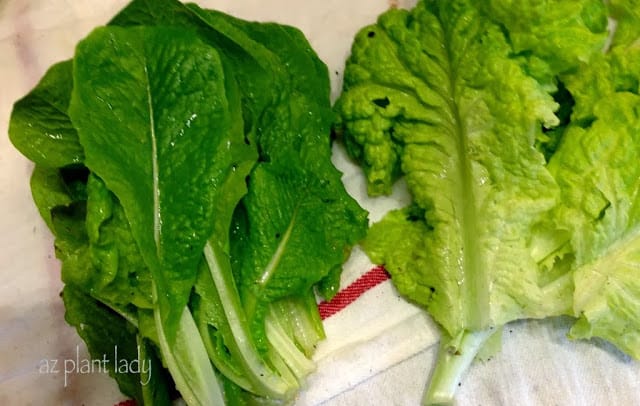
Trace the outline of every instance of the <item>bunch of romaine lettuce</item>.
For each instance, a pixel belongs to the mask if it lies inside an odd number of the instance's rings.
[[[67,322],[75,326],[96,359],[105,359],[122,391],[142,404],[168,404],[178,393],[190,405],[281,403],[290,399],[314,365],[309,357],[324,333],[316,305],[316,290],[327,298],[336,290],[342,264],[353,245],[366,234],[367,214],[345,191],[338,171],[331,165],[330,130],[333,114],[330,104],[328,72],[299,30],[283,25],[252,23],[174,0],[134,0],[106,26],[98,28],[78,44],[74,57],[51,67],[36,88],[14,105],[9,132],[12,143],[36,164],[31,183],[34,200],[55,238],[56,252],[61,261]],[[119,358],[146,365],[138,371],[117,369],[114,347]]]
[[[569,335],[574,338],[603,337],[634,358],[640,358],[640,18],[638,2],[621,0],[508,1],[422,0],[411,10],[391,9],[357,35],[346,65],[343,93],[336,106],[339,117],[337,125],[351,154],[363,165],[370,195],[386,194],[399,176],[405,177],[414,205],[389,214],[371,230],[364,247],[374,262],[385,264],[398,290],[408,299],[424,307],[441,327],[442,335],[439,357],[424,399],[427,404],[450,402],[463,372],[490,337],[509,321],[565,315],[576,318]]]

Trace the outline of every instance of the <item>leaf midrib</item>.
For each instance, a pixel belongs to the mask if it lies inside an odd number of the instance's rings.
[[[156,247],[156,254],[159,259],[161,256],[161,244],[160,244],[162,221],[160,207],[159,171],[157,138],[155,124],[153,100],[148,70],[148,64],[145,57],[144,61],[145,87],[147,95],[147,105],[149,117],[149,133],[151,144],[152,182],[153,206],[154,230],[153,234]]]
[[[270,260],[266,267],[264,269],[258,281],[260,286],[263,287],[268,283],[278,267],[286,249],[296,221],[299,208],[299,204],[294,210],[288,226]]]
[[[450,39],[451,31],[446,31],[446,26],[440,21],[444,34],[444,46],[448,65],[450,98],[447,102],[452,114],[456,138],[455,143],[458,157],[457,164],[460,178],[455,184],[453,201],[459,203],[455,206],[463,205],[459,215],[462,234],[462,258],[463,262],[460,268],[462,275],[458,283],[461,287],[461,296],[467,299],[460,302],[460,312],[464,315],[463,319],[466,323],[468,328],[480,330],[488,327],[490,323],[489,316],[489,288],[487,279],[485,274],[486,270],[482,269],[480,259],[482,255],[479,243],[479,228],[477,223],[478,217],[474,190],[473,175],[467,153],[469,149],[466,134],[466,130],[458,102],[458,95],[456,91],[456,84],[458,80],[457,67],[454,62],[453,50],[451,44],[454,42]],[[456,51],[466,53],[466,49]]]

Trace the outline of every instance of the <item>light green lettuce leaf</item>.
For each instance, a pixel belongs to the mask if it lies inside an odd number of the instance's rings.
[[[607,39],[607,11],[603,0],[565,0],[561,1],[539,0],[490,0],[482,2],[480,6],[487,17],[500,24],[508,35],[507,39],[511,45],[513,54],[526,60],[528,72],[543,82],[553,85],[556,76],[561,73],[573,70],[582,63],[586,63],[596,54],[603,50]]]
[[[438,272],[425,273],[425,278],[418,280],[413,274],[416,269],[429,269],[431,265],[427,249],[425,245],[432,228],[424,220],[424,211],[416,206],[411,206],[404,209],[390,212],[380,221],[372,225],[366,238],[363,242],[363,247],[373,263],[384,264],[393,274],[393,282],[397,289],[417,304],[427,307],[436,293],[436,286],[441,285],[440,278],[445,276]]]
[[[620,44],[629,45],[637,44],[640,37],[640,3],[636,0],[608,0],[607,5],[610,10],[611,16],[615,22],[615,35],[612,41],[612,47]]]
[[[527,0],[523,1],[503,0],[491,0],[479,3],[484,15],[502,27],[512,48],[512,56],[520,62],[527,73],[538,80],[553,96],[560,106],[556,113],[561,122],[559,126],[552,128],[545,128],[542,134],[538,134],[536,146],[548,159],[559,145],[574,104],[562,81],[562,76],[575,71],[606,48],[609,29],[606,6],[602,0],[577,0],[551,1]]]
[[[558,105],[537,81],[527,75],[517,61],[510,58],[512,51],[500,27],[480,17],[470,2],[450,2],[420,2],[413,11],[393,10],[381,16],[377,25],[366,28],[358,34],[346,69],[344,94],[338,102],[339,122],[354,155],[362,161],[372,194],[389,191],[396,170],[404,174],[415,203],[423,210],[429,230],[421,244],[430,266],[412,268],[403,275],[407,289],[411,278],[418,285],[432,280],[434,293],[427,298],[408,295],[410,299],[426,304],[427,309],[452,337],[464,330],[481,330],[520,318],[548,316],[565,312],[569,306],[559,297],[550,301],[546,294],[528,236],[558,200],[557,186],[545,167],[544,157],[532,147],[543,126],[550,127],[559,124],[554,112]],[[395,247],[390,242],[387,251]]]
[[[549,163],[549,168],[560,186],[563,204],[558,210],[557,217],[564,228],[571,231],[571,241],[575,256],[574,271],[575,290],[573,308],[578,321],[571,330],[570,335],[575,338],[601,337],[613,343],[623,351],[636,358],[640,356],[640,283],[638,276],[640,262],[640,166],[640,100],[638,84],[640,64],[640,52],[636,49],[617,45],[609,54],[600,56],[599,60],[587,66],[567,80],[568,88],[575,96],[577,113],[581,119],[568,126],[562,144]]]
[[[335,108],[338,113],[337,131],[343,134],[348,151],[363,165],[370,195],[389,193],[394,180],[403,175],[416,206],[392,213],[373,227],[365,243],[366,252],[388,269],[396,286],[405,297],[425,307],[443,329],[443,341],[432,383],[424,398],[427,403],[450,401],[460,376],[487,339],[504,324],[517,319],[540,318],[571,313],[573,282],[569,274],[572,257],[568,230],[563,230],[550,214],[559,202],[559,188],[545,164],[561,140],[562,130],[551,137],[546,132],[567,123],[572,101],[567,91],[556,86],[554,74],[576,68],[599,52],[605,33],[600,20],[604,9],[589,1],[580,3],[585,10],[573,10],[560,26],[545,28],[557,44],[533,47],[534,24],[546,21],[533,18],[533,27],[519,27],[517,49],[507,27],[486,16],[487,3],[479,11],[472,1],[459,0],[450,2],[422,1],[412,10],[390,10],[357,35],[345,70],[344,91]],[[547,63],[543,71],[536,71],[523,53],[543,61],[578,40],[572,33],[592,33],[584,47]],[[546,156],[537,148],[545,138],[554,140],[542,149]],[[554,96],[565,104],[559,117],[555,113],[560,107]],[[518,6],[535,8],[533,3],[527,2]],[[518,19],[524,25],[528,20],[525,14]]]

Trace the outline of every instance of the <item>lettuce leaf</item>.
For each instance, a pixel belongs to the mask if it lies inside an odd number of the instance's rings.
[[[32,178],[33,199],[56,238],[57,256],[61,259],[63,280],[86,307],[69,302],[68,319],[79,320],[97,314],[96,305],[135,330],[143,353],[157,352],[187,404],[219,404],[225,401],[273,404],[290,400],[314,366],[310,356],[324,333],[316,304],[316,286],[324,293],[335,291],[340,269],[352,246],[365,235],[367,215],[347,193],[331,160],[329,81],[327,69],[299,30],[281,25],[247,22],[216,11],[172,0],[133,0],[105,27],[98,28],[78,45],[74,59],[57,66],[14,108],[12,142],[39,164]],[[136,398],[152,403],[166,401],[166,397],[155,397],[154,387],[142,387]],[[81,322],[73,322],[93,353],[108,344],[83,334]],[[70,129],[67,137],[49,135]],[[90,329],[100,331],[100,320]],[[56,153],[49,160],[47,148]]]
[[[549,168],[560,186],[562,199],[557,215],[560,225],[571,232],[575,258],[573,277],[575,285],[573,311],[578,320],[569,333],[572,338],[601,337],[611,342],[624,352],[636,358],[640,358],[640,285],[637,272],[640,259],[640,169],[637,164],[640,157],[640,90],[639,84],[640,53],[635,46],[617,45],[608,54],[599,56],[598,60],[566,78],[568,88],[576,97],[576,120],[567,127],[562,144],[551,159]]]
[[[561,301],[550,304],[540,283],[540,272],[532,254],[528,236],[556,203],[559,191],[540,154],[532,146],[543,125],[549,127],[559,124],[554,112],[557,106],[552,97],[510,57],[512,51],[500,27],[483,20],[471,3],[422,2],[412,11],[393,10],[381,16],[376,26],[366,28],[358,35],[347,67],[344,93],[338,104],[341,126],[355,155],[364,161],[371,192],[388,192],[396,165],[405,177],[415,202],[423,211],[428,228],[422,248],[431,265],[395,275],[394,265],[389,269],[401,287],[414,283],[427,284],[435,291],[427,297],[409,297],[425,305],[434,317],[452,337],[465,330],[481,330],[520,318],[539,317],[563,313],[567,306]]]
[[[85,152],[85,165],[102,179],[119,200],[130,222],[132,234],[152,275],[152,294],[156,326],[163,357],[187,403],[213,404],[222,402],[222,393],[215,383],[216,379],[187,305],[205,243],[213,231],[213,203],[218,198],[216,185],[224,181],[235,162],[227,151],[236,136],[242,144],[242,133],[233,133],[225,84],[225,73],[216,51],[201,42],[193,32],[171,29],[131,28],[110,27],[97,29],[79,44],[74,59],[74,84],[69,113]],[[169,65],[165,62],[170,58],[174,61]]]
[[[84,293],[82,289],[66,284],[62,296],[66,310],[65,319],[69,324],[76,327],[79,334],[86,343],[92,357],[103,362],[102,366],[108,370],[110,375],[115,378],[122,393],[132,397],[141,405],[171,405],[171,396],[174,385],[166,375],[154,351],[146,341],[137,335],[137,328],[121,317],[99,301]],[[118,367],[124,359],[130,365],[136,365],[140,368],[129,368],[125,371]]]
[[[509,321],[572,314],[571,233],[555,215],[561,197],[560,189],[546,162],[562,142],[573,99],[558,81],[598,56],[606,40],[606,8],[599,2],[587,0],[562,3],[491,1],[477,5],[470,1],[420,1],[413,10],[391,10],[380,16],[376,24],[362,29],[356,37],[346,68],[343,92],[335,107],[339,116],[337,126],[352,156],[360,161],[368,181],[370,195],[388,194],[395,179],[404,176],[415,206],[390,214],[372,228],[364,247],[374,262],[384,264],[401,294],[425,308],[443,329],[439,358],[424,400],[428,403],[450,402],[462,372],[466,369],[485,341]],[[569,108],[556,115],[560,108],[559,101]]]
[[[72,60],[67,60],[53,65],[47,71],[36,87],[27,95],[15,103],[9,127],[9,137],[14,146],[29,159],[39,165],[50,167],[60,167],[81,163],[83,159],[83,150],[78,141],[77,133],[69,119],[67,113],[73,84],[72,71]]]
[[[499,24],[505,31],[514,56],[523,60],[527,72],[549,86],[554,87],[557,75],[574,70],[580,63],[587,63],[604,49],[607,39],[607,29],[608,25],[606,4],[600,0],[576,0],[556,2],[529,0],[520,1],[488,0],[479,6],[486,17]]]

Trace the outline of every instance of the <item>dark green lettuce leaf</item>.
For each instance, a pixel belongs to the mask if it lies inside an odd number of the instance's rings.
[[[51,66],[36,87],[27,95],[15,103],[11,116],[9,127],[10,140],[17,149],[28,158],[37,164],[49,167],[61,167],[81,163],[83,158],[83,152],[78,140],[77,133],[69,119],[67,113],[73,83],[72,72],[72,61],[68,60]]]
[[[279,93],[280,88],[287,76],[286,68],[273,53],[251,37],[239,25],[238,20],[226,14],[211,10],[204,10],[194,4],[184,5],[176,0],[134,0],[110,21],[110,25],[127,27],[144,25],[151,26],[172,26],[197,32],[200,39],[215,47],[233,72],[241,92],[242,115],[247,139],[252,139],[258,125],[257,121],[265,107],[274,103]],[[263,90],[270,89],[269,93]]]
[[[156,347],[187,403],[221,403],[220,383],[224,385],[228,402],[274,402],[290,398],[314,365],[309,358],[324,333],[317,309],[314,286],[322,281],[323,293],[335,291],[341,266],[351,248],[364,234],[367,224],[366,214],[346,192],[331,161],[329,82],[327,69],[299,30],[275,24],[249,23],[219,12],[170,0],[153,1],[133,0],[104,28],[99,28],[79,44],[73,61],[60,64],[38,88],[22,104],[18,103],[14,113],[17,139],[26,140],[20,125],[31,125],[23,117],[38,119],[36,138],[48,138],[50,121],[76,136],[52,137],[58,150],[56,160],[42,159],[31,183],[35,202],[54,235],[65,283],[136,326],[145,351],[154,352]],[[154,387],[143,387],[142,396],[147,403],[153,401]],[[248,286],[265,271],[269,276],[255,289]],[[206,356],[226,378],[217,380]],[[264,244],[264,237],[281,233],[283,238]],[[93,351],[102,345],[87,337],[87,344]],[[49,97],[57,111],[50,115]],[[78,146],[79,155],[65,144]]]
[[[366,215],[346,193],[340,181],[340,175],[330,163],[331,152],[329,135],[332,116],[329,101],[329,81],[326,67],[317,57],[299,30],[275,24],[250,23],[213,10],[205,10],[189,4],[190,17],[178,2],[164,1],[162,12],[155,10],[145,1],[136,1],[112,20],[111,24],[129,26],[142,24],[183,26],[196,30],[201,39],[215,47],[234,72],[240,93],[246,142],[258,147],[260,163],[248,176],[249,195],[236,211],[231,242],[231,253],[227,253],[226,242],[215,231],[206,251],[216,291],[212,291],[206,275],[199,279],[193,304],[195,316],[202,334],[209,337],[208,351],[218,368],[232,373],[234,381],[243,387],[267,393],[282,390],[277,378],[260,366],[251,344],[254,340],[263,357],[270,357],[265,325],[270,303],[293,296],[314,297],[311,287],[334,270],[332,282],[349,248],[364,235]],[[311,329],[318,337],[322,336],[315,308],[292,306],[301,312],[298,316],[315,325]],[[283,254],[285,259],[282,263],[275,261],[268,273],[273,276],[255,288],[248,289],[264,270],[269,259]],[[318,246],[312,267],[294,263],[303,259],[305,246]],[[285,235],[288,228],[295,231],[293,240],[286,239],[277,255],[279,244],[276,234]],[[237,289],[241,297],[225,296],[223,291]],[[228,267],[226,258],[230,254],[234,270]],[[237,365],[252,365],[243,372]],[[330,208],[325,216],[321,215],[323,207]],[[332,224],[329,230],[317,224]],[[226,316],[219,310],[218,301],[225,310]],[[277,217],[276,212],[284,213],[288,215]]]
[[[85,342],[93,359],[102,361],[101,367],[106,369],[115,380],[123,393],[133,398],[141,405],[171,405],[170,391],[173,385],[169,377],[164,374],[162,366],[153,350],[145,340],[140,339],[137,335],[137,326],[133,325],[103,304],[72,285],[66,285],[63,291],[62,296],[65,306],[65,320],[74,327]],[[123,362],[132,367],[123,368]]]
[[[265,350],[264,319],[269,311],[269,304],[288,297],[302,297],[313,294],[311,288],[342,264],[351,247],[361,239],[367,226],[367,215],[346,192],[341,181],[341,175],[331,164],[330,128],[333,118],[329,98],[329,80],[326,66],[321,62],[299,30],[274,24],[261,24],[232,19],[231,21],[276,55],[287,70],[288,76],[282,87],[285,91],[275,105],[268,106],[262,114],[256,137],[260,156],[258,164],[249,177],[249,190],[236,217],[237,239],[232,241],[240,294],[259,345]],[[210,10],[208,16],[220,14]]]
[[[122,207],[118,201],[99,178],[91,174],[87,183],[87,192],[88,196],[86,207],[87,212],[85,224],[88,240],[88,255],[93,265],[93,270],[78,270],[83,276],[88,279],[82,286],[95,297],[117,308],[129,307],[152,309],[152,284],[150,271],[143,260]],[[67,272],[66,279],[71,279],[71,275]]]
[[[222,66],[215,50],[203,44],[194,34],[185,31],[136,28],[126,30],[114,27],[96,30],[92,35],[80,43],[75,58],[75,82],[70,113],[85,151],[87,167],[99,176],[120,201],[130,222],[133,235],[160,291],[168,294],[158,295],[160,306],[166,306],[168,325],[175,325],[195,280],[197,265],[205,242],[212,232],[212,203],[216,197],[216,184],[223,180],[233,163],[226,151],[231,125]],[[165,62],[169,56],[174,61],[169,65]]]
[[[226,94],[226,74],[216,51],[199,40],[193,32],[178,29],[139,27],[128,28],[110,27],[97,29],[78,45],[74,61],[74,87],[69,113],[84,148],[86,166],[101,178],[121,203],[144,261],[151,272],[155,320],[163,356],[180,391],[188,402],[212,402],[221,395],[191,315],[186,305],[195,280],[204,245],[213,232],[213,204],[219,196],[217,187],[237,165],[228,149],[233,142],[244,143],[242,133],[234,132],[230,112],[238,106],[230,106]]]
[[[86,184],[88,173],[87,169],[81,166],[65,168],[58,168],[36,165],[32,174],[30,181],[32,196],[41,216],[50,229],[54,229],[53,220],[53,210],[68,207],[75,202],[86,201]]]

